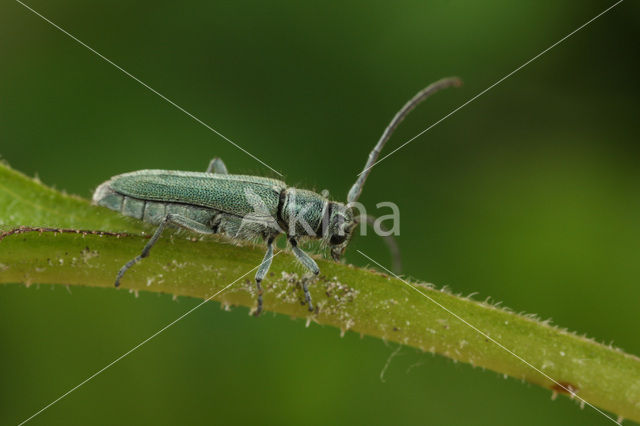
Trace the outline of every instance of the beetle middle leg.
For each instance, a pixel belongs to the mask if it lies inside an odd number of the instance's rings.
[[[216,157],[211,160],[208,167],[206,171],[207,173],[222,174],[228,174],[227,168],[226,167],[224,163],[220,158]]]
[[[152,247],[156,244],[167,224],[173,224],[197,233],[208,234],[214,234],[215,231],[198,222],[180,215],[170,213],[166,215],[147,244],[144,247],[140,255],[137,256],[125,264],[119,271],[116,277],[115,286],[118,287],[121,279],[127,270],[144,258],[148,256]]]
[[[258,293],[257,300],[257,307],[254,313],[255,316],[259,316],[261,314],[263,306],[263,291],[261,283],[270,268],[273,256],[273,246],[274,238],[270,236],[267,241],[267,250],[255,276],[256,285]]]
[[[306,253],[298,247],[297,241],[294,237],[290,237],[289,241],[292,247],[294,254],[299,261],[310,271],[316,276],[319,274],[320,270],[315,261]],[[308,306],[308,311],[313,311],[313,307],[310,294],[308,288],[308,284],[304,280],[302,284],[306,302]]]

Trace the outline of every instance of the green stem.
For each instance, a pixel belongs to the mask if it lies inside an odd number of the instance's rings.
[[[288,252],[278,251],[265,283],[264,307],[268,310],[400,343],[492,370],[566,394],[575,393],[575,397],[622,417],[640,422],[640,358],[558,328],[536,319],[420,284],[412,283],[421,294],[402,281],[376,271],[318,259],[322,274],[310,287],[317,308],[314,313],[307,312],[301,288],[303,270]],[[5,231],[0,238],[0,283],[40,283],[112,287],[115,275],[120,266],[139,253],[150,230],[147,226],[104,209],[91,206],[86,200],[60,193],[0,164],[0,227]],[[208,298],[234,281],[238,281],[213,299],[223,304],[254,307],[255,292],[250,271],[261,262],[264,249],[249,245],[235,245],[221,238],[195,239],[184,233],[169,232],[159,241],[150,257],[132,268],[122,281],[122,288],[134,291],[140,290],[203,298]],[[42,227],[17,229],[22,225]],[[473,329],[470,325],[482,331],[486,336]]]

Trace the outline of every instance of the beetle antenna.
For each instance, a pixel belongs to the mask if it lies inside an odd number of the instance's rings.
[[[347,202],[350,203],[357,201],[362,191],[365,182],[369,174],[371,169],[375,164],[384,146],[389,139],[396,128],[402,121],[414,108],[431,95],[442,89],[450,87],[458,87],[462,85],[462,81],[456,77],[448,77],[435,82],[425,88],[419,92],[404,105],[396,114],[386,128],[371,152],[368,157],[367,163],[348,193]]]
[[[396,240],[392,234],[388,234],[390,233],[380,225],[381,230],[387,235],[381,235],[385,242],[390,252],[392,260],[392,271],[396,274],[401,274],[402,268],[402,263],[400,250]],[[356,216],[356,223],[360,223],[361,218],[364,216],[366,223],[373,226],[377,218],[374,216],[367,214],[364,214]]]

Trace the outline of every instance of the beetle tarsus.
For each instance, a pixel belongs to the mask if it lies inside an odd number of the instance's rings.
[[[136,257],[125,264],[119,271],[116,277],[115,284],[116,288],[120,286],[120,282],[126,271],[131,268],[134,264],[138,262],[143,258],[148,256],[149,252],[149,250],[145,251],[143,250],[142,254]]]
[[[263,306],[263,290],[261,284],[261,280],[256,279],[257,294],[257,305],[256,309],[253,314],[253,315],[257,317],[258,315],[259,317],[262,312]]]
[[[308,307],[308,311],[310,312],[314,311],[311,297],[308,287],[308,282],[307,280],[303,280],[302,285],[304,293],[305,299],[305,301]],[[314,276],[318,276],[318,273],[315,273]]]

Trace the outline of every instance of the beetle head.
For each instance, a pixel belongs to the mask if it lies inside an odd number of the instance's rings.
[[[325,238],[331,249],[331,255],[334,260],[339,260],[346,248],[352,236],[352,233],[356,226],[352,208],[337,202],[330,202],[330,209],[327,232],[325,234]]]

